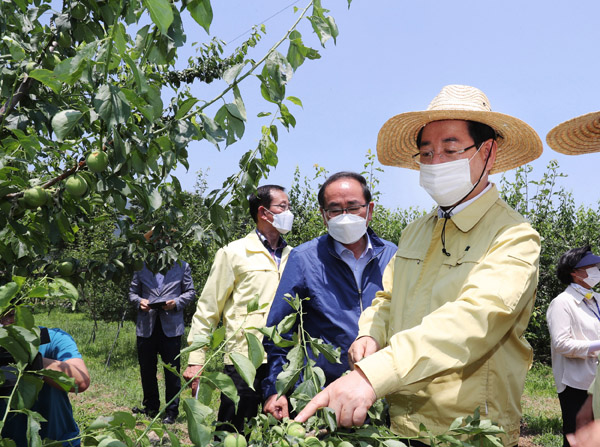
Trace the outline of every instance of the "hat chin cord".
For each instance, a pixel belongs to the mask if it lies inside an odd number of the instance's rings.
[[[445,243],[445,232],[447,220],[451,218],[451,212],[470,195],[473,191],[479,184],[483,176],[486,171],[487,164],[489,160],[491,153],[491,148],[488,153],[484,167],[477,181],[468,193],[454,205],[449,208],[450,209],[444,210],[442,208],[442,214],[444,221],[441,235],[442,249],[442,253],[449,257],[452,254],[446,250]]]

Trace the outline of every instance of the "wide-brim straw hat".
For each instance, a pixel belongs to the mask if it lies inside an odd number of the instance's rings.
[[[547,134],[546,139],[549,146],[557,152],[569,155],[576,155],[589,153],[600,152],[600,112],[594,112],[571,119],[560,124],[555,127]]]
[[[497,140],[498,149],[495,162],[490,173],[503,172],[521,166],[538,158],[544,149],[540,137],[529,125],[515,117],[492,111],[489,100],[482,91],[474,87],[459,85],[448,85],[432,100],[426,111],[402,113],[391,118],[385,123],[378,134],[377,149],[378,159],[382,164],[413,169],[419,169],[412,156],[419,151],[416,142],[419,131],[430,122],[445,120],[466,120],[480,122],[493,128],[499,136]]]

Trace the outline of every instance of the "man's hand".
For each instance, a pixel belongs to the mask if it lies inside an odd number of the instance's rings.
[[[348,353],[350,368],[354,370],[354,364],[358,362],[364,358],[378,351],[380,347],[377,341],[373,337],[367,336],[363,336],[354,341],[350,347]]]
[[[150,312],[149,301],[148,299],[141,299],[140,302],[140,310],[142,310],[144,312]]]
[[[597,420],[585,426],[577,429],[576,433],[567,434],[566,436],[569,443],[571,447],[597,447],[600,443],[600,420]]]
[[[576,429],[578,430],[591,423],[594,419],[592,403],[592,396],[590,395],[586,400],[581,408],[578,412],[576,416]]]
[[[314,397],[298,415],[295,420],[299,422],[304,422],[320,408],[329,407],[335,411],[338,425],[346,427],[358,426],[363,424],[367,415],[367,411],[373,404],[376,400],[376,395],[370,383],[359,367],[350,373],[336,380]]]
[[[285,417],[289,417],[288,402],[286,396],[282,396],[278,399],[276,393],[268,397],[264,405],[263,412],[269,414],[273,415],[277,420],[281,420]]]
[[[199,381],[198,376],[199,378],[203,365],[189,365],[186,369],[183,374],[184,379],[187,381],[192,380],[190,379],[195,378],[190,384],[191,389],[193,397],[196,397]]]
[[[175,308],[176,307],[176,303],[174,299],[167,301],[162,307],[163,310],[165,311],[169,311]]]

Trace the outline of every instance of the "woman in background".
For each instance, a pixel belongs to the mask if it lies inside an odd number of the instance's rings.
[[[568,250],[559,260],[556,272],[559,280],[568,287],[551,302],[546,315],[551,338],[551,352],[553,373],[560,403],[563,421],[564,446],[570,446],[565,434],[575,432],[577,413],[587,398],[587,391],[594,378],[598,361],[596,351],[600,350],[600,295],[591,290],[600,280],[600,257],[593,254],[589,246]]]

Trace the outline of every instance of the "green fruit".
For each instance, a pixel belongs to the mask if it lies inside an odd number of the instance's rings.
[[[43,188],[39,187],[36,187],[28,189],[24,192],[24,200],[26,205],[31,208],[35,208],[43,205],[47,203],[49,197],[47,193]]]
[[[72,45],[72,39],[70,35],[66,32],[65,31],[61,31],[58,36],[57,40],[59,45],[63,48],[70,48]]]
[[[67,277],[67,276],[71,276],[73,274],[75,270],[75,266],[73,262],[69,261],[62,261],[58,266],[57,270],[60,276]]]
[[[28,73],[35,69],[37,66],[36,62],[31,61],[26,64],[25,71]]]
[[[247,442],[244,436],[243,436],[239,434],[233,434],[229,433],[225,438],[224,443],[224,447],[245,447],[247,446]]]
[[[71,10],[71,16],[75,19],[80,20],[85,18],[87,14],[87,12],[85,6],[80,3],[77,3]]]
[[[319,439],[314,436],[309,436],[304,439],[303,443],[305,447],[321,447],[324,445]]]
[[[300,423],[295,422],[291,424],[290,424],[287,430],[287,434],[294,437],[300,438],[304,438],[306,434],[306,430],[305,429]]]
[[[86,162],[89,169],[93,172],[99,173],[103,171],[107,168],[108,164],[108,157],[106,153],[102,151],[94,151],[86,158]]]
[[[65,185],[66,190],[71,196],[76,197],[82,197],[86,192],[88,187],[87,183],[83,177],[78,174],[76,174],[68,178]]]
[[[126,267],[125,266],[122,261],[116,259],[112,261],[115,266],[121,270],[122,270]]]

